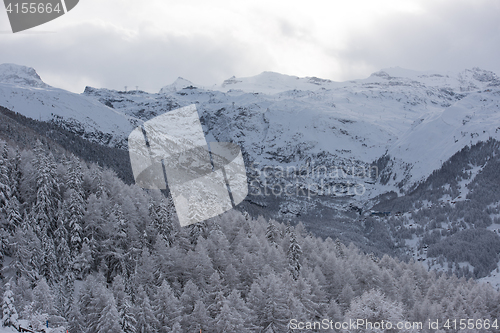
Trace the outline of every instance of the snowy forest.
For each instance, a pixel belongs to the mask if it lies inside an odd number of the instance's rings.
[[[404,262],[386,255],[380,258],[337,240],[313,236],[300,223],[294,226],[258,218],[234,210],[200,224],[180,228],[171,199],[160,191],[148,191],[123,183],[114,172],[83,161],[68,153],[53,153],[44,142],[38,140],[33,149],[21,149],[0,141],[0,241],[3,326],[17,327],[21,321],[38,331],[47,324],[61,332],[81,333],[226,332],[296,332],[289,324],[291,319],[313,322],[326,318],[335,321],[363,318],[374,321],[384,320],[418,322],[466,318],[496,320],[500,312],[500,292],[487,285],[448,274],[429,271],[416,261]],[[315,329],[309,331],[334,331]],[[434,331],[424,327],[422,331]]]

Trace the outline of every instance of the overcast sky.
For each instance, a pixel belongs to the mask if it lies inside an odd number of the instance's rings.
[[[479,67],[500,73],[500,0],[310,0],[306,1],[240,0],[152,0],[142,1],[120,0],[81,0],[74,9],[58,19],[25,32],[12,34],[5,9],[0,7],[0,63],[14,63],[34,67],[46,83],[80,93],[87,86],[121,89],[126,86],[156,93],[162,86],[172,83],[179,76],[205,86],[217,84],[232,76],[241,77],[256,75],[265,70],[300,76],[314,76],[340,81],[367,77],[373,72],[384,68],[397,66],[417,70],[459,71],[466,68]]]

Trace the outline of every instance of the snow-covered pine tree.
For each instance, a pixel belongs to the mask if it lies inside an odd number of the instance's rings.
[[[99,250],[100,242],[105,235],[102,229],[106,222],[104,213],[111,211],[110,202],[106,196],[99,199],[92,193],[87,199],[83,219],[81,223],[81,233],[80,239],[77,239],[75,234],[74,244],[80,242],[82,248],[81,252],[83,252],[83,247],[87,246],[90,251],[92,259],[91,266],[94,270],[97,269],[97,254]],[[68,227],[68,231],[73,234],[72,227]],[[101,248],[106,250],[106,247]],[[106,237],[112,236],[110,235]]]
[[[134,316],[131,301],[130,295],[128,295],[126,291],[125,282],[122,276],[118,275],[113,280],[113,292],[116,302],[117,309],[120,317],[120,324],[122,329],[124,333],[136,333],[136,326],[137,322]]]
[[[5,227],[7,232],[11,235],[14,235],[16,228],[21,225],[22,219],[20,209],[20,203],[15,195],[8,200],[5,210],[7,214],[6,222],[7,222]]]
[[[369,322],[375,323],[373,322],[389,321],[393,323],[404,321],[403,309],[401,304],[387,299],[379,290],[370,290],[364,292],[360,297],[353,299],[347,312],[346,312],[344,320],[355,320],[361,318]],[[379,332],[382,330],[373,328],[371,329],[365,329],[361,328],[352,330],[352,332]],[[405,328],[398,330],[398,332],[412,332],[412,330]]]
[[[90,167],[90,174],[89,176],[91,181],[89,190],[88,188],[85,197],[89,197],[90,193],[94,193],[95,194],[97,198],[99,198],[103,195],[105,190],[104,187],[102,176],[102,170],[97,165],[93,164]]]
[[[232,263],[228,263],[230,264],[225,269],[223,277],[225,285],[227,286],[229,290],[233,290],[237,288],[239,283],[239,274],[238,272]]]
[[[297,279],[300,273],[301,265],[302,250],[300,245],[297,240],[294,230],[290,230],[289,235],[290,233],[290,244],[287,253],[289,268],[293,278]]]
[[[199,237],[206,237],[207,225],[206,221],[201,221],[203,222],[196,223],[188,226],[186,230],[189,230],[190,243],[196,245],[198,241]]]
[[[163,281],[160,287],[158,287],[154,297],[153,305],[153,309],[160,326],[159,333],[168,333],[173,326],[176,322],[180,321],[182,312],[182,307],[179,300],[175,295],[167,280],[163,280]]]
[[[173,202],[170,196],[165,200],[161,200],[158,205],[152,204],[150,206],[150,213],[154,227],[156,228],[158,234],[165,240],[167,245],[170,246],[173,244],[175,228],[174,230],[172,211],[173,213]]]
[[[273,221],[269,221],[269,223],[266,230],[266,237],[270,244],[277,246],[277,242],[279,237],[279,231]]]
[[[298,277],[292,289],[294,291],[294,295],[301,303],[307,315],[307,318],[314,319],[318,319],[322,316],[320,316],[319,308],[318,304],[314,302],[314,295],[311,291],[311,287],[308,282],[302,277]]]
[[[0,278],[3,278],[2,274],[4,261],[4,255],[8,252],[9,246],[9,235],[7,231],[2,227],[0,227]]]
[[[115,301],[112,296],[108,301],[108,303],[102,311],[100,315],[99,321],[97,325],[97,333],[125,333],[122,328],[120,324],[120,317],[116,307]]]
[[[44,314],[51,315],[55,314],[55,310],[54,297],[53,293],[46,280],[42,278],[33,290],[33,311],[34,311],[40,314]]]
[[[220,310],[222,306],[221,298],[224,298],[225,291],[225,287],[219,273],[216,270],[209,278],[205,290],[204,301],[207,306],[211,316],[215,318],[216,315]]]
[[[11,165],[12,168],[9,176],[11,187],[11,196],[16,196],[19,200],[21,197],[20,190],[20,186],[22,178],[21,161],[21,156],[20,151],[16,149],[16,153]]]
[[[55,251],[55,247],[54,243],[53,238],[43,233],[42,234],[41,244],[42,246],[42,259],[40,267],[40,274],[46,278],[51,284],[55,282],[57,278],[58,267],[57,266],[57,260]]]
[[[33,288],[32,282],[24,277],[18,277],[15,282],[11,280],[11,289],[15,296],[15,305],[16,309],[23,309],[27,306],[33,302],[33,293],[32,286]]]
[[[180,295],[180,300],[183,310],[184,314],[189,315],[194,309],[195,304],[197,300],[201,298],[201,293],[198,287],[190,280],[184,285],[184,290],[181,296]]]
[[[76,278],[81,280],[85,278],[87,274],[91,271],[93,262],[93,257],[89,245],[86,243],[84,243],[80,252],[73,260],[71,264]]]
[[[154,314],[149,297],[142,286],[140,285],[136,295],[135,312],[135,317],[137,322],[136,327],[136,333],[153,333],[157,332],[159,324]]]
[[[200,299],[196,301],[193,312],[185,318],[185,332],[192,332],[205,331],[207,332],[212,329],[213,325],[213,320],[209,315],[205,305],[203,301]]]
[[[60,196],[59,186],[56,175],[56,167],[54,159],[51,153],[46,152],[41,142],[37,141],[34,149],[35,157],[32,163],[35,167],[36,187],[36,198],[32,209],[32,213],[37,226],[35,229],[39,234],[39,238],[42,239],[42,235],[45,234],[52,235],[56,228],[56,220],[54,216],[57,209]]]
[[[337,238],[335,241],[335,251],[338,257],[343,258],[345,258],[346,246]]]
[[[241,296],[239,291],[234,290],[227,296],[226,300],[230,308],[238,312],[239,314],[244,320],[245,329],[252,331],[256,329],[255,321],[255,317],[253,316],[252,312],[245,302]]]
[[[55,295],[55,308],[58,315],[64,318],[70,318],[74,299],[73,300],[74,288],[74,276],[71,270],[68,270],[61,275],[61,277],[58,277],[58,283],[54,285]]]
[[[59,278],[62,278],[70,268],[70,264],[72,260],[69,246],[67,241],[68,239],[68,232],[65,225],[65,221],[64,212],[61,206],[57,214],[57,227],[54,233],[55,248],[55,252],[57,263],[57,274]]]
[[[221,311],[215,319],[215,330],[217,333],[234,332],[249,332],[245,326],[245,322],[240,313],[235,309],[230,307],[229,303],[226,299],[223,303]]]
[[[289,317],[289,312],[287,304],[287,288],[279,278],[274,273],[266,274],[266,278],[260,278],[252,284],[248,298],[248,303],[253,315],[255,319],[255,325],[266,331],[267,330],[271,332],[283,332],[286,328]]]
[[[71,309],[70,314],[67,318],[68,322],[68,331],[74,333],[85,333],[84,326],[85,328],[84,320],[80,311],[79,307],[79,303],[76,301],[71,305]]]
[[[9,177],[11,168],[8,156],[8,150],[7,146],[4,142],[0,142],[0,145],[2,145],[2,152],[0,155],[0,212],[4,211],[5,207],[7,203],[10,198],[12,190],[11,189],[11,182]]]
[[[191,280],[196,281],[198,285],[202,285],[208,281],[214,270],[211,259],[208,253],[206,246],[206,240],[201,236],[198,242],[194,251],[189,254],[190,265],[188,267],[191,274]]]
[[[32,282],[38,281],[40,278],[41,265],[43,252],[41,253],[42,246],[40,241],[32,227],[32,222],[33,220],[30,215],[25,214],[21,225],[17,228],[13,238],[12,246],[14,247],[13,259],[10,265],[18,278],[23,276]]]
[[[3,299],[2,308],[3,312],[2,323],[4,327],[15,327],[17,330],[18,324],[18,314],[14,304],[14,296],[12,291],[10,282],[5,283],[5,290],[3,295]]]
[[[106,272],[108,280],[112,279],[115,275],[129,275],[132,271],[132,264],[130,258],[129,248],[132,246],[128,233],[129,229],[132,224],[127,222],[119,205],[115,204],[110,213],[103,229],[107,228],[102,232],[109,235],[110,240],[103,242],[103,245],[104,259],[107,265],[108,272]]]
[[[67,174],[67,184],[68,189],[73,189],[82,199],[83,203],[84,193],[82,183],[83,185],[83,174],[80,162],[76,157],[72,154],[68,163]]]
[[[68,191],[69,195],[67,194],[68,199],[65,203],[66,219],[66,223],[69,236],[69,246],[71,251],[72,257],[75,257],[80,250],[83,242],[83,228],[82,226],[85,209],[84,201],[80,193],[74,189],[70,188]]]
[[[104,285],[103,276],[97,276],[97,278],[91,275],[89,275],[83,284],[80,290],[78,303],[80,312],[82,316],[82,322],[86,332],[91,333],[97,332],[97,326],[104,309],[108,304],[110,299],[115,297],[110,293]]]

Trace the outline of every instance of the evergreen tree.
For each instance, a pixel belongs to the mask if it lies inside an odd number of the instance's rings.
[[[286,329],[290,315],[288,307],[288,298],[287,291],[288,289],[278,277],[274,273],[270,273],[264,278],[260,278],[255,282],[252,285],[248,298],[249,302],[249,306],[255,316],[257,325],[267,330],[271,329],[275,332],[284,332]]]
[[[97,333],[125,333],[122,328],[120,324],[120,317],[117,310],[115,302],[112,296],[108,301],[108,303],[101,313],[97,327]]]
[[[3,301],[2,305],[3,313],[2,323],[4,327],[13,327],[18,328],[18,314],[14,305],[14,296],[12,291],[10,282],[5,284],[5,290],[3,296]]]
[[[89,333],[97,332],[97,326],[104,309],[108,304],[110,298],[113,297],[105,287],[101,277],[97,278],[91,275],[89,275],[83,284],[79,293],[79,297],[78,304],[82,319],[83,326],[86,332]]]
[[[226,299],[222,306],[222,308],[219,314],[215,319],[215,330],[217,333],[234,332],[249,332],[245,327],[245,322],[239,312],[235,309],[230,307],[229,303]]]
[[[230,308],[237,312],[244,320],[245,329],[250,331],[255,330],[257,326],[255,323],[255,318],[253,315],[252,311],[241,297],[240,292],[234,289],[227,297],[226,299]]]
[[[72,190],[76,192],[78,196],[82,199],[83,204],[84,193],[83,188],[83,174],[80,162],[76,158],[74,155],[71,155],[70,160],[68,164],[67,173],[68,180],[67,181],[67,187]]]
[[[296,238],[295,232],[290,231],[290,243],[287,254],[289,266],[293,279],[297,279],[300,273],[301,265],[301,261],[302,251],[301,247]]]
[[[46,278],[49,283],[52,283],[56,281],[58,269],[57,261],[54,243],[53,238],[46,235],[47,234],[42,234],[41,245],[42,243],[42,260],[40,268],[40,274]]]
[[[105,190],[102,177],[102,170],[98,167],[96,165],[92,165],[90,173],[91,171],[90,178],[91,176],[92,187],[91,191],[95,194],[97,198],[102,198],[100,197],[104,194]],[[88,197],[90,193],[89,193],[85,196]]]
[[[83,319],[79,309],[78,302],[76,302],[72,304],[70,314],[68,318],[68,331],[74,333],[85,333],[85,328],[84,319]]]
[[[55,253],[57,262],[58,272],[59,277],[65,276],[66,272],[71,271],[70,268],[71,259],[70,255],[70,249],[67,241],[68,237],[68,233],[64,222],[64,211],[60,208],[57,215],[57,228],[54,233],[55,247]]]
[[[23,222],[17,229],[13,238],[14,256],[13,260],[10,265],[18,277],[25,277],[32,282],[39,281],[41,269],[40,265],[43,259],[41,251],[42,245],[32,227],[31,218],[25,215]]]
[[[238,272],[232,263],[230,263],[226,268],[223,276],[224,282],[228,289],[232,290],[236,289],[239,283],[239,274]]]
[[[67,193],[69,193],[65,208],[67,217],[66,218],[67,222],[67,226],[69,234],[69,246],[73,257],[75,257],[80,250],[83,242],[83,230],[82,223],[83,225],[84,207],[84,202],[83,198],[79,192],[74,189],[70,188]]]
[[[170,246],[173,244],[174,236],[174,230],[173,217],[172,212],[174,211],[173,202],[170,196],[165,200],[167,201],[163,200],[157,205],[152,204],[150,207],[150,213],[154,227],[156,228],[158,234],[165,240],[167,245]]]
[[[205,290],[206,290],[205,294],[204,301],[209,311],[210,315],[214,318],[219,312],[222,307],[222,301],[224,297],[225,292],[222,279],[221,279],[219,274],[216,270],[210,277],[206,286]]]
[[[270,244],[277,245],[277,243],[279,236],[279,232],[275,225],[273,221],[269,221],[266,232],[266,237]]]
[[[202,300],[197,300],[194,307],[193,312],[187,316],[186,315],[185,322],[185,331],[190,332],[208,331],[212,329],[213,325],[213,320],[209,315],[205,305]]]
[[[186,315],[190,314],[194,310],[195,302],[201,298],[201,294],[199,288],[190,280],[189,280],[184,287],[184,290],[181,296],[180,295],[180,300],[183,310]]]
[[[9,175],[9,179],[11,184],[11,196],[14,196],[18,198],[16,199],[21,199],[20,188],[22,178],[21,161],[21,155],[19,151],[20,150],[16,150],[16,154],[14,159],[11,165],[12,169]]]
[[[55,314],[54,296],[52,291],[45,279],[42,278],[37,285],[33,290],[33,310],[40,314],[44,314],[51,315]]]
[[[308,318],[313,319],[315,318],[320,319],[319,305],[313,301],[314,295],[311,291],[311,287],[305,279],[300,276],[296,281],[293,289],[294,295],[301,303]]]
[[[151,306],[150,300],[148,296],[144,290],[142,286],[140,286],[137,293],[136,297],[135,312],[135,317],[137,322],[136,327],[136,333],[155,333],[159,324],[154,314],[154,312]]]
[[[63,273],[59,279],[58,283],[53,286],[56,292],[55,303],[55,307],[58,314],[62,317],[66,318],[70,318],[71,316],[72,307],[74,302],[73,296],[74,292],[74,277],[71,271],[68,271]]]
[[[120,323],[122,330],[126,333],[136,333],[136,325],[137,323],[133,313],[133,309],[131,303],[131,299],[125,290],[125,286],[124,279],[120,276],[116,276],[113,281],[113,291],[114,297],[116,301],[116,305],[120,318]]]
[[[84,243],[80,252],[73,260],[72,265],[75,275],[76,279],[82,279],[91,271],[92,267],[93,259],[91,251],[89,245],[86,243]]]
[[[393,302],[389,300],[378,290],[365,291],[360,297],[356,298],[351,302],[349,310],[345,315],[344,321],[354,320],[362,318],[369,322],[376,323],[374,322],[389,321],[395,323],[404,321],[402,305],[399,303]],[[380,332],[380,329],[372,328],[360,328],[352,331],[355,332]],[[410,330],[404,328],[396,330],[399,332],[410,332]],[[395,331],[395,326],[392,330],[386,330],[389,331]]]
[[[179,320],[182,313],[182,308],[179,299],[175,295],[167,280],[163,280],[162,284],[158,288],[154,298],[153,307],[156,319],[158,320],[160,329],[159,332],[169,332],[174,325]]]
[[[5,210],[7,214],[7,218],[6,221],[7,223],[5,227],[8,232],[10,235],[14,235],[16,228],[21,225],[22,221],[22,219],[20,211],[20,204],[16,196],[12,196],[8,201]]]
[[[34,148],[35,158],[32,164],[36,166],[36,197],[34,205],[32,209],[34,219],[36,223],[36,232],[41,240],[45,234],[51,237],[56,227],[54,215],[57,210],[58,204],[60,198],[59,187],[56,177],[56,168],[54,159],[51,153],[47,153],[43,147],[39,140]]]
[[[9,178],[11,166],[8,157],[7,144],[0,142],[3,151],[0,155],[0,212],[4,211],[5,207],[9,200],[12,193],[11,182]]]

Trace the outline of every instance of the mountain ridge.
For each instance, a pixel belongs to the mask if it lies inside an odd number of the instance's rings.
[[[367,167],[386,154],[392,156],[392,176],[381,191],[404,191],[424,179],[461,148],[489,138],[499,138],[499,130],[485,120],[498,118],[500,80],[495,73],[475,68],[455,74],[429,71],[419,72],[396,67],[383,69],[364,79],[339,82],[311,77],[302,78],[271,72],[265,72],[250,78],[231,78],[211,88],[194,85],[190,80],[179,78],[156,94],[139,91],[120,91],[87,87],[81,95],[48,86],[35,88],[21,79],[30,76],[39,85],[43,82],[34,69],[10,64],[0,66],[0,105],[34,119],[53,122],[93,142],[126,149],[126,139],[131,130],[143,122],[170,110],[196,103],[207,140],[236,142],[242,146],[247,160],[262,166],[303,166],[312,161],[330,168],[360,166]],[[373,197],[381,193],[378,188],[368,188],[369,196]],[[481,126],[487,126],[486,130],[480,131]],[[422,164],[421,157],[427,160]]]

